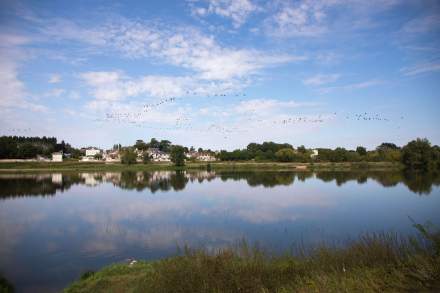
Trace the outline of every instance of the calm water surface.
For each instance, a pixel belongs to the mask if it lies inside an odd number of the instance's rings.
[[[440,225],[440,178],[429,175],[420,176],[391,172],[332,172],[310,173],[274,172],[232,172],[226,173],[204,172],[124,172],[117,173],[0,174],[0,274],[11,282],[18,292],[46,292],[59,291],[87,270],[96,270],[105,265],[130,259],[157,259],[176,254],[177,247],[185,245],[213,249],[233,245],[242,238],[252,243],[256,242],[275,253],[285,251],[299,243],[308,246],[322,242],[341,243],[362,233],[392,231],[406,235],[415,233],[408,216],[421,223],[428,221]]]

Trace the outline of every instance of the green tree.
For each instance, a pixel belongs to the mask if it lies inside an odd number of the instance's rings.
[[[290,162],[294,161],[295,157],[295,152],[293,149],[289,148],[283,148],[285,149],[278,150],[275,154],[276,159],[281,162]]]
[[[122,151],[121,158],[121,163],[130,165],[131,164],[135,164],[136,162],[137,155],[136,154],[132,149],[124,149],[126,150]]]
[[[36,157],[38,153],[38,149],[30,142],[26,142],[20,146],[18,150],[18,157],[21,158],[27,159]]]
[[[134,146],[136,148],[139,150],[143,151],[147,149],[148,147],[148,145],[142,140],[137,140]]]
[[[377,147],[376,148],[377,151],[392,150],[396,150],[400,148],[395,144],[394,143],[390,143],[386,142],[388,143],[383,143]]]
[[[148,144],[150,148],[159,148],[159,146],[160,142],[155,138],[151,138],[150,143]]]
[[[147,153],[149,152],[143,152],[142,160],[143,164],[147,164],[151,162],[151,158],[149,154]]]
[[[169,140],[161,140],[159,143],[159,150],[167,153],[170,151],[171,143]]]
[[[171,160],[174,164],[176,166],[184,166],[185,164],[185,158],[184,148],[181,146],[176,146],[178,145],[171,147],[171,155],[170,153]]]
[[[402,162],[406,168],[410,169],[427,171],[434,167],[435,161],[435,153],[431,147],[430,142],[426,138],[424,139],[417,138],[417,139],[410,142],[402,148]]]
[[[356,152],[361,156],[365,156],[367,155],[367,151],[365,147],[361,146],[359,146],[356,148]]]
[[[99,160],[101,160],[103,156],[102,155],[101,153],[98,153],[94,155],[94,159]]]
[[[299,153],[305,154],[307,151],[307,150],[304,145],[302,145],[298,147],[297,150]]]
[[[434,162],[435,160],[435,168],[438,170],[440,170],[440,147],[437,145],[436,145],[432,147]]]

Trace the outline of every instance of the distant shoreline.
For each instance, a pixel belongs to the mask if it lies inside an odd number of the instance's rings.
[[[403,169],[402,164],[390,162],[349,162],[333,163],[329,162],[315,163],[291,163],[269,162],[240,161],[238,162],[187,162],[185,166],[181,167],[177,167],[170,163],[157,163],[125,165],[120,163],[90,162],[64,161],[66,162],[0,162],[0,172],[9,172],[62,171],[95,171],[99,172],[112,171],[156,171],[167,170],[171,171],[184,170],[205,170],[209,169],[213,170],[238,171],[258,171],[262,170],[267,171],[308,171],[343,170],[347,171],[354,170],[399,170]]]

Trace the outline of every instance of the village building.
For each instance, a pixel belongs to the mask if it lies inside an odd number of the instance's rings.
[[[197,160],[202,161],[208,162],[211,161],[216,161],[216,158],[210,154],[208,153],[200,153],[196,158]]]
[[[152,161],[157,162],[167,162],[171,161],[170,155],[169,154],[159,150],[158,148],[149,148],[147,151],[147,153],[151,158]]]
[[[103,159],[104,161],[109,163],[114,162],[120,162],[121,160],[120,155],[118,150],[107,150],[103,155]]]
[[[200,152],[192,151],[185,154],[187,157],[195,160],[207,162],[212,161],[216,161],[216,158],[208,152]]]
[[[61,152],[56,152],[52,153],[52,162],[63,162],[63,153]]]
[[[96,155],[102,155],[102,150],[94,147],[89,147],[81,150],[85,151],[85,157],[84,155],[81,159],[81,161],[86,162],[92,162],[100,160],[96,158]]]
[[[85,156],[89,157],[93,157],[98,154],[101,154],[102,152],[101,150],[97,148],[91,147],[92,148],[87,148],[85,151]]]

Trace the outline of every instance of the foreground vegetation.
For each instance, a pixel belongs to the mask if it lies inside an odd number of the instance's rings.
[[[238,249],[224,249],[212,254],[202,250],[193,250],[185,249],[184,255],[153,262],[139,262],[132,264],[117,264],[107,267],[96,273],[90,272],[84,273],[80,280],[68,287],[64,292],[276,292],[373,292],[436,291],[440,290],[440,233],[428,231],[424,226],[416,225],[423,237],[402,239],[393,234],[367,235],[343,248],[319,247],[309,252],[299,251],[297,255],[270,256],[261,250],[243,245]]]

